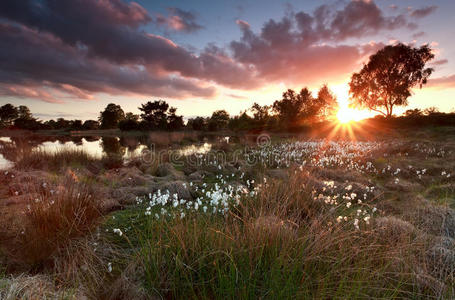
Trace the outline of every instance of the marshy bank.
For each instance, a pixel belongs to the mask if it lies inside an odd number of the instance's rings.
[[[158,159],[154,151],[128,158],[103,152],[100,156],[74,149],[51,151],[28,150],[1,152],[14,159],[15,167],[1,172],[0,209],[0,294],[2,298],[78,298],[131,299],[180,298],[362,298],[366,297],[449,298],[454,297],[455,233],[455,137],[446,134],[443,142],[436,133],[425,132],[426,140],[413,137],[362,142],[282,139],[239,141],[220,138],[200,151],[182,152],[183,143]]]

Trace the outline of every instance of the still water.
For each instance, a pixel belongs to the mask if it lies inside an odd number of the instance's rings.
[[[126,160],[139,155],[145,150],[154,151],[164,149],[170,149],[179,151],[181,155],[189,155],[195,153],[205,153],[209,151],[214,143],[225,142],[229,142],[229,137],[211,136],[207,136],[191,133],[151,133],[146,136],[130,137],[117,137],[111,136],[107,137],[91,136],[43,136],[39,135],[8,137],[0,137],[0,169],[7,169],[14,165],[14,162],[23,156],[33,151],[55,152],[67,150],[81,150],[86,152],[95,157],[100,157],[104,155],[120,155]]]

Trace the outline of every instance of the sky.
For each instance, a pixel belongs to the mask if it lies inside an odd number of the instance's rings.
[[[215,110],[224,109],[233,115],[247,109],[255,102],[264,105],[281,98],[282,92],[289,88],[299,90],[306,86],[315,92],[324,84],[328,84],[342,103],[346,103],[348,98],[348,83],[352,73],[360,70],[370,55],[386,45],[400,42],[417,46],[428,43],[435,53],[435,59],[430,64],[435,70],[426,86],[415,90],[409,101],[409,107],[398,109],[398,113],[410,108],[424,108],[434,106],[445,112],[455,110],[455,23],[453,16],[455,1],[395,0],[280,1],[276,0],[159,1],[93,0],[60,1],[56,0],[1,0],[0,5],[0,104],[27,105],[37,118],[44,120],[61,117],[69,119],[95,119],[108,103],[120,104],[125,111],[139,112],[137,108],[143,102],[163,99],[178,108],[177,112],[187,117],[208,116]]]

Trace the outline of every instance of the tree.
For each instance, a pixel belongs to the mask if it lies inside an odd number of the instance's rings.
[[[313,98],[310,91],[305,87],[297,94],[293,89],[289,89],[283,93],[281,100],[277,100],[272,104],[272,109],[277,115],[280,123],[283,128],[289,129],[297,127],[301,124],[305,116],[308,109],[305,108],[307,102],[311,102]]]
[[[103,129],[110,129],[117,128],[119,122],[124,119],[125,115],[120,105],[117,105],[113,103],[109,103],[106,107],[104,111],[100,112],[100,114],[99,121],[101,125],[99,126]]]
[[[20,117],[14,120],[14,126],[21,129],[32,130],[38,130],[43,128],[43,124],[39,121],[36,119],[32,117],[28,117],[24,116],[26,117]]]
[[[173,130],[179,130],[183,128],[184,126],[183,116],[180,116],[176,115],[176,111],[177,109],[173,107],[172,106],[169,110],[167,118],[168,118],[168,129]]]
[[[33,116],[28,107],[24,105],[20,105],[16,110],[17,110],[17,117],[14,121],[14,126],[21,129],[33,130],[37,130],[46,128],[46,126],[40,121],[33,117]]]
[[[325,83],[319,90],[318,94],[312,109],[314,114],[318,119],[318,120],[327,119],[333,118],[335,115],[338,107],[338,103],[335,95],[331,91]]]
[[[87,120],[83,123],[82,128],[84,130],[96,130],[98,129],[100,125],[98,121],[94,120]]]
[[[125,120],[128,120],[138,122],[139,120],[139,115],[135,114],[134,114],[131,112],[127,112],[125,115]]]
[[[419,117],[423,115],[423,113],[420,109],[416,108],[417,109],[410,109],[406,110],[406,113],[405,111],[404,116],[409,117]]]
[[[197,118],[190,119],[188,120],[187,127],[197,131],[206,130],[207,128],[207,122],[205,118],[201,117],[195,117]]]
[[[262,106],[257,103],[254,103],[250,109],[250,110],[253,114],[253,120],[255,124],[256,127],[264,128],[267,123],[270,117],[269,112],[270,108],[271,107],[266,105]]]
[[[351,78],[350,87],[350,93],[352,96],[351,104],[361,108],[366,108],[378,112],[387,117],[392,117],[394,106],[404,106],[408,104],[408,98],[411,94],[411,89],[417,85],[421,88],[427,81],[433,70],[432,68],[425,68],[425,64],[435,57],[428,45],[421,46],[420,48],[414,48],[400,43],[400,44],[387,46],[380,50],[369,58],[369,62],[365,65],[359,73],[354,73]]]
[[[142,111],[141,118],[146,125],[147,129],[152,129],[150,130],[159,129],[167,129],[167,111],[169,108],[169,104],[162,100],[158,100],[153,102],[150,101],[144,104],[142,104],[139,110]]]
[[[45,120],[44,125],[50,129],[55,129],[57,128],[56,121],[52,119],[47,121],[46,122]]]
[[[63,118],[58,118],[55,124],[55,129],[64,129],[70,127],[70,121],[66,120]]]
[[[18,107],[18,118],[25,119],[31,119],[33,118],[32,114],[27,106],[22,105]]]
[[[231,118],[228,125],[229,129],[234,130],[244,130],[252,128],[253,120],[250,116],[247,115],[245,111],[238,116]]]
[[[130,112],[129,112],[125,114],[125,119],[119,122],[118,126],[120,130],[125,131],[141,130],[140,129],[139,116]]]
[[[0,125],[3,126],[10,126],[15,119],[18,118],[18,109],[14,106],[13,105],[8,103],[0,107]]]
[[[214,112],[213,113],[208,123],[209,129],[209,130],[213,131],[226,129],[229,121],[229,114],[224,110],[218,110]]]
[[[73,120],[71,121],[70,122],[70,127],[75,130],[79,130],[82,129],[82,124],[83,126],[82,120]]]
[[[184,127],[183,117],[176,114],[177,109],[174,107],[169,107],[169,105],[166,101],[158,100],[153,102],[149,102],[142,104],[139,110],[142,111],[141,118],[144,125],[145,129],[156,130],[156,129],[165,130],[178,130]]]
[[[438,108],[433,106],[434,107],[429,107],[424,110],[424,114],[427,115],[433,115],[439,113],[439,109]]]

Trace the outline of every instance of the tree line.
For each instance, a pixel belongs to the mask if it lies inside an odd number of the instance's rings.
[[[62,118],[42,122],[34,118],[26,106],[14,107],[11,103],[0,107],[0,128],[11,127],[34,130],[41,129],[89,130],[100,129],[113,129],[118,128],[123,131],[178,130],[185,129],[214,131],[227,129],[234,130],[272,130],[293,131],[335,118],[338,108],[338,101],[327,85],[323,85],[318,91],[316,96],[306,87],[297,92],[291,89],[287,90],[282,94],[282,98],[269,105],[260,105],[256,102],[248,109],[235,116],[231,116],[224,110],[215,111],[210,117],[200,117],[190,118],[186,124],[182,116],[177,114],[177,109],[171,106],[164,100],[149,101],[139,107],[140,115],[129,112],[125,113],[119,104],[109,103],[100,114],[98,120],[66,120]],[[391,119],[395,106],[406,106],[413,88],[417,86],[421,88],[425,84],[434,70],[425,66],[427,62],[435,57],[428,45],[416,48],[400,43],[395,45],[389,45],[370,56],[368,63],[364,65],[360,71],[352,75],[349,85],[350,106],[375,111],[386,118]],[[407,111],[408,117],[415,117],[415,112]]]
[[[0,126],[4,128],[14,128],[34,130],[58,130],[83,130],[114,129],[118,128],[123,131],[150,131],[157,130],[172,131],[186,129],[205,131],[266,129],[293,130],[301,128],[326,119],[333,118],[336,112],[337,102],[336,98],[325,84],[319,90],[315,98],[308,88],[304,88],[298,93],[291,89],[284,92],[282,99],[276,101],[271,105],[260,105],[256,102],[248,109],[235,116],[231,117],[226,110],[217,110],[209,117],[200,117],[190,118],[185,125],[183,116],[177,114],[177,108],[169,106],[167,102],[163,100],[150,101],[138,107],[140,114],[135,114],[131,112],[125,112],[119,104],[109,103],[100,114],[98,120],[87,120],[83,122],[79,120],[66,120],[62,118],[42,122],[33,117],[29,109],[25,106],[14,107],[11,103],[0,107]]]

